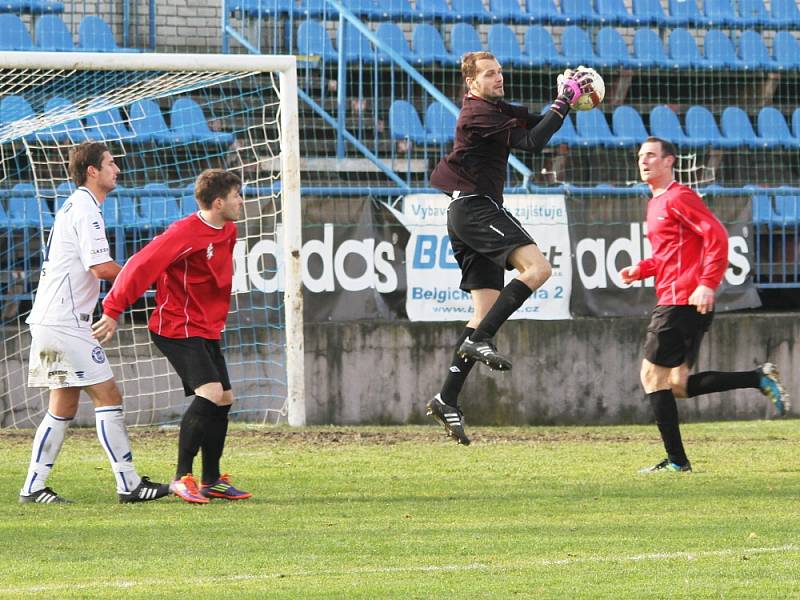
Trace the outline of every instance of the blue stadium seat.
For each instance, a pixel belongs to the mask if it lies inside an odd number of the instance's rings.
[[[771,17],[764,4],[763,0],[738,0],[738,14],[739,18],[746,26],[763,27],[771,24]]]
[[[233,140],[233,134],[211,130],[201,107],[193,99],[186,97],[176,99],[171,108],[170,115],[171,131],[185,140],[204,143],[213,143],[223,145],[230,144]]]
[[[602,63],[600,59],[594,52],[590,38],[584,29],[574,25],[571,25],[564,28],[561,40],[563,56],[570,66],[576,66],[580,65],[591,66],[598,66]]]
[[[602,23],[624,26],[632,26],[641,24],[640,20],[628,12],[623,0],[596,0],[597,13],[600,17]]]
[[[375,36],[390,49],[398,54],[412,65],[417,66],[423,64],[423,59],[415,54],[409,46],[401,29],[394,23],[384,22],[379,25]],[[390,64],[392,61],[388,54],[378,51],[378,62],[382,64]]]
[[[726,68],[735,69],[742,69],[745,65],[737,58],[735,48],[729,37],[721,31],[717,30],[711,30],[706,33],[704,40],[704,53],[707,65],[715,69],[722,69]]]
[[[425,126],[427,141],[434,144],[446,144],[453,141],[457,119],[445,106],[438,102],[432,102],[425,111]]]
[[[668,40],[669,56],[672,63],[680,68],[711,68],[701,55],[694,38],[688,30],[681,28],[676,28],[670,34]]]
[[[483,4],[482,0],[451,0],[453,12],[461,17],[464,21],[486,23],[494,21],[492,15],[486,9]]]
[[[67,142],[78,143],[90,140],[89,139],[80,120],[76,118],[43,129],[36,132],[37,139],[48,142]],[[68,99],[58,96],[53,96],[45,103],[44,112],[44,117],[51,117],[55,114],[67,114],[71,112],[75,112],[75,107]]]
[[[751,122],[746,112],[739,107],[729,106],[723,110],[720,121],[720,128],[723,136],[728,139],[734,141],[740,146],[746,146],[750,148],[764,148],[768,146],[768,142],[756,135]]]
[[[680,24],[679,21],[665,14],[660,0],[633,0],[633,15],[641,24],[661,26],[671,26]]]
[[[447,51],[442,38],[438,30],[432,25],[425,23],[421,23],[414,28],[412,36],[412,44],[413,52],[419,57],[423,64],[427,64],[436,63],[444,65],[455,65],[459,63],[458,58]]]
[[[700,142],[704,145],[716,148],[734,148],[738,145],[737,141],[725,137],[721,134],[713,115],[707,108],[700,106],[693,106],[688,109],[685,119],[687,136]]]
[[[548,143],[551,146],[565,144],[572,147],[588,145],[588,143],[580,139],[577,133],[571,116],[567,115],[564,119],[562,125],[559,129],[550,139]],[[544,107],[542,113],[546,112],[549,108],[549,104]]]
[[[307,20],[300,23],[297,30],[296,42],[298,53],[304,56],[316,56],[320,57],[319,65],[326,63],[338,61],[338,54],[334,47],[330,37],[324,27],[320,22],[313,20]],[[305,64],[311,64],[310,60]]]
[[[791,32],[787,31],[778,31],[773,40],[773,55],[776,63],[783,69],[794,69],[800,67],[800,44]]]
[[[40,202],[36,194],[35,186],[30,183],[19,183],[13,186],[8,203],[8,216],[10,225],[15,228],[37,228],[41,226],[47,228],[53,225],[54,218],[49,208],[45,202]]]
[[[697,5],[695,0],[669,0],[669,12],[674,25],[706,27],[710,25],[705,17],[701,13]]]
[[[36,48],[43,51],[75,51],[75,45],[70,31],[59,16],[50,14],[40,16],[36,21],[35,28]]]
[[[418,20],[422,20],[423,16],[412,8],[408,0],[378,0],[374,3],[378,6],[378,11],[380,14],[380,18],[390,20],[393,22],[406,22]]]
[[[85,119],[87,137],[92,140],[101,141],[121,140],[135,142],[140,142],[140,139],[129,128],[126,124],[125,120],[117,107],[113,107],[88,116]],[[99,99],[93,103],[98,108],[109,102]]]
[[[752,195],[752,219],[754,225],[771,225],[778,222],[780,218],[773,207],[772,200],[772,196],[765,192],[758,192]]]
[[[109,25],[100,17],[93,15],[87,15],[81,21],[79,27],[80,49],[85,51],[104,52],[139,52],[139,49],[128,48],[124,48],[117,46],[113,33]]]
[[[664,51],[664,47],[658,34],[655,30],[641,28],[637,30],[634,36],[633,45],[633,54],[632,63],[640,67],[667,67],[672,66]]]
[[[35,117],[35,114],[30,104],[23,97],[16,95],[7,95],[0,98],[0,132],[3,132],[3,137],[5,137],[3,130],[5,125],[17,121]],[[34,141],[36,136],[32,133],[25,136],[28,141]]]
[[[784,27],[800,27],[800,10],[797,5],[796,0],[771,0],[770,4],[771,8],[770,12],[772,19],[771,26]]]
[[[47,0],[2,0],[0,3],[0,12],[4,12],[18,14],[23,14],[40,15],[64,13],[64,3]]]
[[[589,142],[590,146],[623,147],[633,146],[637,143],[635,139],[627,137],[619,137],[613,134],[608,124],[602,111],[596,108],[588,111],[576,111],[576,128],[578,136],[584,140]]]
[[[568,24],[593,24],[602,22],[601,16],[596,13],[592,5],[592,0],[561,0],[561,11]]]
[[[598,33],[596,41],[597,53],[601,61],[602,66],[607,67],[621,66],[626,67],[634,66],[634,62],[631,59],[626,42],[615,28],[611,27],[603,27]]]
[[[70,195],[75,191],[76,187],[72,181],[64,181],[56,187],[56,195],[54,203],[54,213],[57,213],[58,211]]]
[[[139,143],[151,143],[169,145],[182,142],[182,137],[170,130],[165,121],[160,108],[153,99],[144,99],[132,103],[128,110],[130,118],[130,128]]]
[[[417,144],[423,144],[427,143],[427,135],[416,110],[408,101],[402,100],[396,100],[390,105],[389,118],[390,132],[392,140],[409,140]]]
[[[199,208],[194,193],[194,183],[188,183],[183,189],[183,195],[181,196],[180,207],[182,216],[187,216],[193,214],[198,211]]]
[[[796,138],[800,139],[800,108],[798,108],[793,111],[792,118],[792,127],[793,133]]]
[[[490,12],[496,20],[505,23],[528,24],[531,20],[530,15],[523,12],[518,0],[489,0],[489,4]]]
[[[522,49],[516,36],[512,29],[508,25],[500,24],[490,26],[487,37],[489,52],[493,53],[501,64],[512,65],[520,67],[525,66],[529,66],[531,63],[523,53]]]
[[[560,54],[556,48],[552,37],[545,27],[538,25],[533,25],[527,28],[525,35],[525,54],[532,65],[536,66],[547,65],[560,67],[567,66],[567,60]]]
[[[422,15],[423,21],[427,22],[432,21],[439,20],[447,22],[458,20],[460,16],[454,14],[447,3],[447,0],[416,0],[416,10]]]
[[[344,45],[342,53],[346,63],[371,64],[377,61],[375,52],[371,43],[366,36],[361,33],[356,27],[349,22],[345,23],[343,35]]]
[[[109,194],[102,206],[102,212],[106,227],[111,228],[136,229],[141,226],[141,221],[135,207],[135,201],[129,190],[122,186],[117,186],[114,191]]]
[[[614,134],[619,138],[628,139],[632,139],[636,145],[643,143],[649,135],[645,127],[640,114],[631,106],[624,105],[616,108],[613,113],[612,118],[612,126]]]
[[[33,42],[29,33],[25,25],[20,18],[15,15],[9,14],[0,14],[0,51],[29,51],[33,50]]]
[[[759,136],[765,140],[769,148],[779,148],[796,149],[800,148],[800,139],[793,136],[781,112],[773,107],[764,107],[759,112],[757,118],[757,128]]]
[[[451,35],[451,51],[453,55],[460,59],[465,53],[484,50],[479,35],[472,25],[465,23],[458,23],[452,26]]]
[[[681,126],[677,114],[667,106],[660,105],[655,107],[650,111],[649,126],[650,132],[654,136],[669,140],[679,147],[685,147],[694,148],[703,145],[688,137]]]
[[[704,0],[704,14],[709,25],[713,27],[743,27],[746,23],[739,18],[735,12],[731,0]]]
[[[140,219],[142,224],[149,227],[160,227],[167,226],[185,216],[178,204],[175,194],[171,193],[167,185],[160,183],[147,183],[138,198]]]
[[[384,17],[383,12],[379,4],[374,0],[343,0],[342,2],[344,6],[357,16],[362,17],[363,20],[378,20]]]
[[[556,7],[553,0],[526,0],[527,12],[533,22],[554,25],[566,24],[567,20],[561,12]]]
[[[800,224],[800,196],[793,193],[779,193],[775,194],[774,198],[775,204],[775,211],[779,218],[779,224],[785,226],[792,226]]]
[[[746,69],[755,70],[778,70],[782,68],[770,55],[766,45],[758,32],[751,30],[746,30],[741,33],[739,40],[739,59],[744,65]]]

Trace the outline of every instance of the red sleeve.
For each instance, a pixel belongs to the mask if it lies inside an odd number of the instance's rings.
[[[114,319],[118,320],[123,311],[144,294],[167,268],[172,263],[179,257],[192,249],[192,237],[183,234],[183,229],[178,228],[173,225],[163,233],[157,236],[128,260],[116,278],[111,289],[103,301],[104,314]]]
[[[671,213],[703,238],[703,253],[698,284],[715,289],[721,284],[728,263],[728,235],[725,228],[716,217],[695,193],[681,193],[668,201],[667,208]]]
[[[657,271],[656,262],[652,257],[647,259],[641,260],[638,264],[640,270],[639,279],[645,279],[649,277],[655,276]]]

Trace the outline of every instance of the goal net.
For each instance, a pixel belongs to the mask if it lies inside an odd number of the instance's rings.
[[[242,177],[245,202],[235,253],[231,309],[222,341],[236,400],[231,416],[238,420],[304,424],[302,309],[299,256],[301,238],[296,74],[294,56],[149,55],[32,53],[3,53],[0,63],[0,225],[4,228],[0,259],[0,325],[3,339],[0,354],[0,427],[35,427],[47,408],[48,391],[26,387],[30,337],[25,322],[37,287],[43,248],[55,215],[73,188],[67,173],[69,149],[86,140],[105,142],[121,169],[117,185],[102,207],[113,258],[121,264],[172,222],[197,210],[192,183],[205,168],[226,168]],[[166,424],[178,422],[187,404],[180,381],[149,339],[146,321],[154,304],[152,290],[122,316],[117,335],[106,349],[125,403],[129,424]],[[92,403],[82,401],[77,422],[93,423]]]

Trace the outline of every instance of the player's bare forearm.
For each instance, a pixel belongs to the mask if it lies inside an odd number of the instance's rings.
[[[112,282],[115,280],[122,268],[119,264],[114,261],[109,261],[90,267],[90,269],[96,278],[102,280]]]

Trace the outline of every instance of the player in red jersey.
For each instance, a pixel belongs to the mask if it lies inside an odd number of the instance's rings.
[[[206,503],[213,497],[235,500],[247,498],[252,495],[235,488],[227,475],[220,472],[220,462],[227,432],[228,416],[234,398],[225,361],[220,348],[220,340],[229,310],[233,270],[233,252],[237,235],[235,221],[239,219],[243,203],[240,177],[220,169],[209,169],[200,174],[195,184],[195,195],[200,211],[174,223],[128,260],[103,302],[104,314],[93,326],[95,338],[104,343],[113,336],[120,314],[156,283],[156,306],[149,319],[150,337],[180,375],[186,396],[195,395],[181,422],[176,478],[170,486],[173,493],[190,503]],[[197,484],[192,474],[194,458],[202,448],[202,487]]]
[[[789,399],[780,381],[777,368],[771,363],[764,363],[755,370],[740,372],[704,372],[688,375],[698,355],[701,342],[712,321],[716,291],[728,266],[728,232],[693,190],[674,181],[673,173],[676,151],[673,143],[652,136],[642,144],[638,156],[641,179],[647,183],[652,194],[647,210],[648,238],[652,247],[652,256],[620,271],[621,278],[626,283],[655,276],[657,302],[647,332],[640,380],[653,408],[667,455],[663,461],[641,472],[692,471],[683,446],[679,426],[676,397],[684,398],[734,389],[755,388],[771,399],[780,415],[789,409]]]

